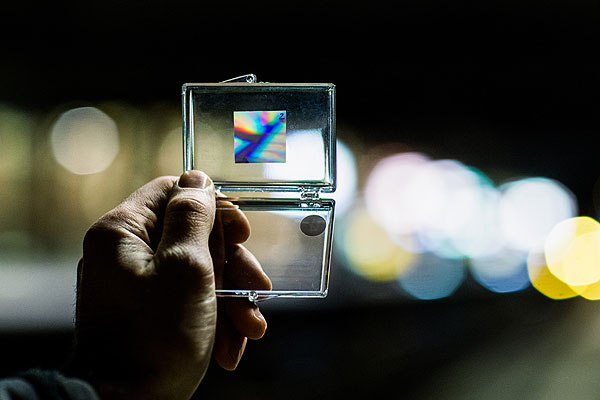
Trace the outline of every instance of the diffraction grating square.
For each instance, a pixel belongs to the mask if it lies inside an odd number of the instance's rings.
[[[286,163],[286,111],[234,111],[234,141],[235,163]]]

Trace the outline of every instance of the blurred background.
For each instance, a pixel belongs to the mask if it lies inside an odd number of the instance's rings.
[[[268,301],[261,305],[270,327],[265,338],[249,345],[238,371],[229,374],[212,366],[196,397],[294,398],[341,395],[352,397],[391,394],[413,399],[529,399],[596,398],[600,387],[600,311],[595,300],[600,298],[600,242],[597,152],[600,78],[598,48],[600,5],[591,1],[466,1],[414,0],[391,2],[196,2],[64,1],[31,5],[12,1],[0,6],[0,347],[2,376],[33,366],[59,367],[68,356],[72,335],[75,273],[83,236],[91,223],[141,185],[156,176],[181,173],[181,85],[185,82],[216,82],[251,72],[269,82],[331,82],[337,84],[338,160],[338,203],[329,296],[325,300]]]

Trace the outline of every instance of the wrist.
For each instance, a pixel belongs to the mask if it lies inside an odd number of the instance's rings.
[[[109,362],[104,358],[88,352],[81,348],[76,348],[73,358],[63,370],[63,374],[85,381],[92,386],[102,400],[182,400],[189,399],[193,394],[199,383],[192,384],[185,379],[185,374],[178,374],[178,376],[166,376],[158,371],[151,371],[139,365],[135,366],[127,364],[119,357],[115,357],[113,362]]]

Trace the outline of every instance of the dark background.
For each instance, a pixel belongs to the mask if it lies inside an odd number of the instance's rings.
[[[118,1],[62,2],[33,5],[9,2],[0,14],[1,60],[0,99],[28,107],[47,107],[61,102],[123,99],[141,104],[158,100],[177,101],[181,83],[198,81],[213,82],[252,72],[265,81],[332,82],[338,85],[338,124],[352,126],[371,141],[401,138],[404,142],[430,149],[434,156],[459,158],[480,167],[513,165],[524,173],[545,175],[566,182],[584,202],[591,198],[595,179],[593,149],[596,130],[599,80],[597,41],[599,30],[600,5],[591,1],[466,1],[413,0],[397,2],[331,2],[309,1],[296,3],[266,2],[255,3],[170,1],[122,2]],[[584,214],[590,214],[589,204],[584,204]]]
[[[393,2],[253,2],[129,1],[46,2],[42,4],[12,3],[0,5],[0,101],[33,110],[46,110],[68,101],[93,102],[116,98],[142,105],[160,101],[178,103],[182,82],[214,82],[251,72],[264,81],[332,82],[337,85],[339,135],[343,140],[374,144],[400,140],[437,158],[455,158],[488,171],[509,169],[523,175],[542,175],[562,181],[578,197],[581,215],[598,216],[594,202],[597,168],[600,74],[598,49],[600,4],[590,1],[468,1],[413,0]],[[334,261],[330,296],[325,300],[263,306],[270,326],[265,339],[248,345],[247,356],[236,373],[226,373],[213,366],[201,388],[211,398],[291,398],[342,395],[352,398],[392,393],[408,398],[553,398],[551,387],[563,358],[578,366],[571,355],[579,349],[589,356],[598,354],[585,335],[594,334],[595,304],[581,300],[554,302],[533,291],[504,295],[492,294],[467,281],[451,299],[428,302],[389,299],[389,286],[354,280],[353,287],[342,286],[338,277],[349,274]],[[71,331],[19,331],[0,335],[0,372],[6,374],[31,366],[57,366],[67,357]],[[584,393],[594,393],[597,378],[575,380],[583,375],[574,373],[570,385]],[[370,299],[354,298],[351,291],[367,288],[376,294]],[[589,370],[597,366],[587,359]]]

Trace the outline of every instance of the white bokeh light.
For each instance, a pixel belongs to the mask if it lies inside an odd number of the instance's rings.
[[[69,171],[78,174],[91,174],[103,171],[112,163],[119,150],[119,137],[116,124],[113,119],[99,109],[92,107],[82,107],[69,110],[61,115],[54,124],[51,130],[50,138],[53,155],[58,162]]]
[[[425,156],[419,153],[400,153],[382,159],[376,164],[368,178],[365,189],[365,199],[367,208],[373,219],[393,236],[412,234],[416,231],[419,225],[419,214],[414,209],[414,189],[411,185],[412,180],[417,173],[430,160]]]
[[[499,205],[499,221],[501,230],[508,246],[516,250],[528,251],[548,234],[557,223],[566,219],[574,217],[577,212],[577,208],[574,197],[564,186],[553,180],[546,178],[527,178],[508,183],[499,188],[502,193]]]
[[[336,216],[343,216],[351,206],[355,197],[357,188],[357,170],[355,157],[350,149],[342,142],[338,139],[336,156],[337,164],[336,191],[333,193],[324,195],[323,197],[330,197],[336,200]]]
[[[368,179],[366,187],[366,201],[369,211],[377,222],[386,229],[393,240],[406,249],[416,252],[432,252],[443,258],[454,258],[486,256],[498,251],[502,246],[498,227],[497,207],[499,194],[491,182],[483,173],[456,160],[443,160],[433,161],[418,153],[404,153],[385,158],[376,165]]]
[[[474,258],[489,257],[496,254],[504,249],[504,241],[498,223],[498,205],[500,197],[499,191],[491,185],[483,184],[479,189],[476,195],[480,198],[473,204],[472,217],[463,227],[460,231],[454,232],[453,243],[456,249],[462,254],[470,258]]]
[[[481,227],[481,221],[489,221],[490,216],[489,209],[494,199],[490,184],[484,179],[483,175],[455,160],[440,160],[430,162],[419,171],[412,180],[409,191],[413,197],[411,208],[418,221],[418,236],[423,248],[445,258],[459,258],[479,252],[488,252],[490,244],[495,240],[482,233],[490,232]]]

